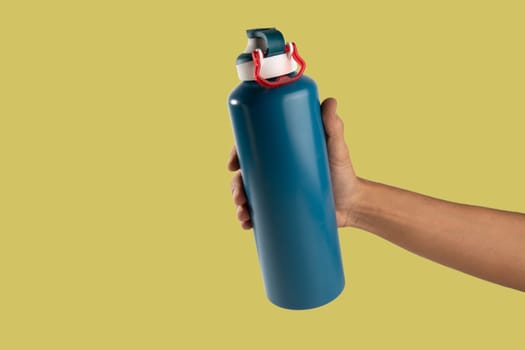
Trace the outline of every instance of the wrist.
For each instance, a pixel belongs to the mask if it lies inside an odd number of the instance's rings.
[[[370,192],[372,191],[373,183],[363,178],[355,177],[351,187],[352,189],[352,193],[349,197],[348,203],[343,213],[340,214],[344,216],[344,222],[343,226],[348,227],[358,228],[362,229],[363,217],[366,211],[366,203],[369,201],[366,199],[370,197]]]

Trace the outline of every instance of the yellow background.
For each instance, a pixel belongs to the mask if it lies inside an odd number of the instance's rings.
[[[345,132],[358,175],[445,199],[525,212],[524,119],[525,8],[521,1],[307,1],[121,1],[15,1],[0,4],[0,349],[497,349],[524,349],[525,295],[463,274],[427,261],[360,230],[340,229],[347,283],[344,293],[328,306],[309,311],[287,311],[273,306],[265,298],[252,235],[241,230],[235,218],[226,163],[233,140],[225,98],[237,83],[233,59],[245,48],[247,27],[275,26],[296,43],[308,64],[307,73],[317,81],[322,97],[337,96],[346,128]]]

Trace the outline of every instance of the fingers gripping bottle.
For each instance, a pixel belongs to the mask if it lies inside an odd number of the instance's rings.
[[[231,93],[228,101],[232,125],[253,226],[257,250],[267,296],[271,302],[281,307],[291,309],[306,309],[321,306],[336,298],[342,291],[345,283],[340,251],[327,153],[317,88],[313,80],[304,75],[305,63],[299,55],[295,43],[286,43],[281,33],[274,28],[247,29],[248,43],[246,51],[238,56],[236,66],[241,83]]]

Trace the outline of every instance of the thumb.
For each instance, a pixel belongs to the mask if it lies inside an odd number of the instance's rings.
[[[329,160],[331,166],[342,166],[351,165],[347,146],[344,139],[344,124],[341,118],[338,116],[336,111],[337,107],[337,101],[333,98],[327,98],[321,105],[322,118],[326,136],[326,141]]]

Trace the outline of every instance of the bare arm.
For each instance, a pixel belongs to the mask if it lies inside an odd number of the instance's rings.
[[[364,180],[360,180],[352,213],[348,215],[349,223],[353,226],[373,233],[419,255],[466,273],[506,286],[525,291],[525,215],[521,214],[449,202],[381,184]]]
[[[453,268],[498,284],[525,291],[525,214],[516,213],[449,202],[393,187],[358,178],[355,174],[344,138],[343,123],[336,113],[336,101],[328,98],[322,105],[323,122],[327,138],[327,144],[338,226],[342,227],[347,226],[359,228],[375,234],[419,255]],[[248,210],[236,153],[234,148],[230,157],[228,168],[237,172],[232,181],[232,190],[234,202],[237,206],[237,215],[242,227],[249,230],[252,226]]]

